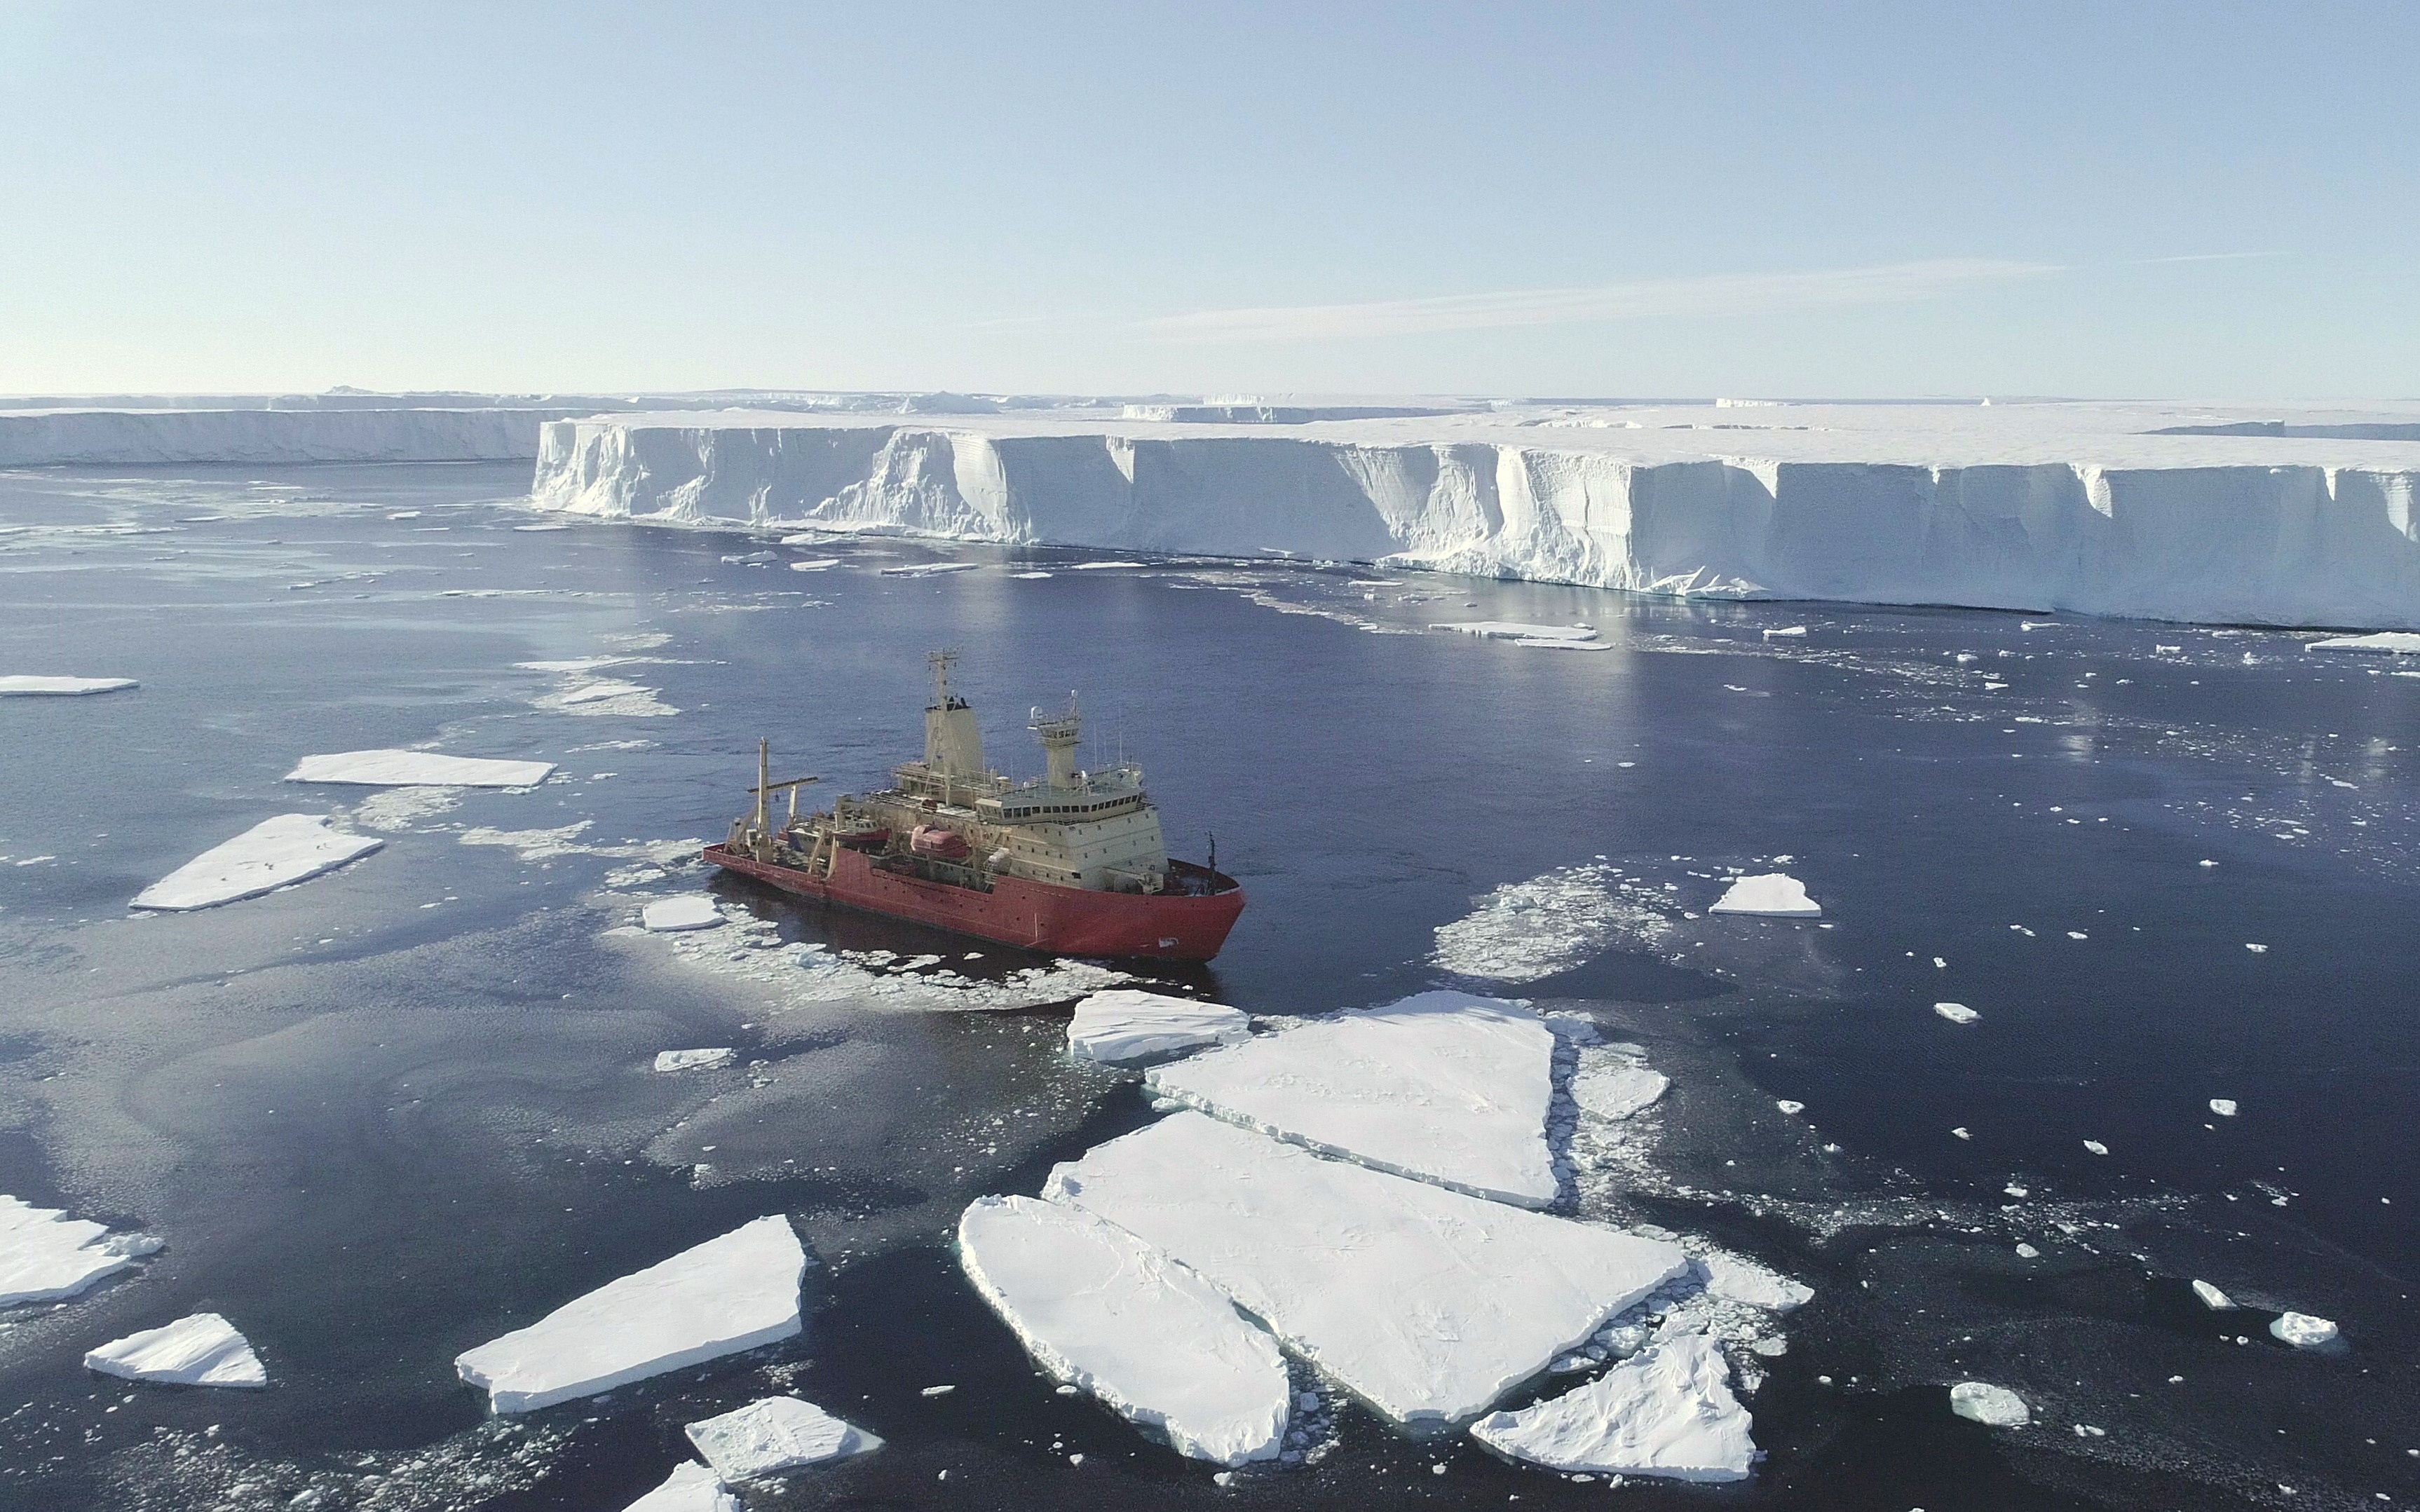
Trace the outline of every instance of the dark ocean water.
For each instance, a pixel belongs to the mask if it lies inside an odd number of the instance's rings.
[[[1183,563],[1076,572],[1078,555],[866,539],[787,549],[743,536],[613,525],[525,532],[523,469],[467,466],[0,475],[0,671],[136,676],[136,693],[0,702],[0,1190],[164,1237],[164,1253],[71,1303],[0,1320],[0,1506],[620,1508],[685,1457],[681,1423],[788,1388],[881,1433],[882,1453],[796,1478],[759,1505],[1016,1506],[1732,1504],[1782,1507],[2371,1506],[2420,1497],[2415,1317],[2420,679],[2281,634],[1946,610],[1707,605],[1338,567]],[[1833,927],[1689,918],[1677,936],[1612,937],[1574,970],[1506,990],[1590,1014],[1675,1078],[1637,1216],[1714,1237],[1816,1287],[1752,1406],[1767,1463],[1741,1489],[1578,1485],[1444,1441],[1412,1443],[1348,1406],[1318,1464],[1249,1473],[1231,1488],[1042,1379],[959,1277],[946,1235],[972,1196],[1036,1190],[1050,1165],[1151,1117],[1132,1076],[1069,1066],[1057,1011],[935,1012],[876,994],[799,997],[788,971],[620,933],[644,897],[709,885],[791,940],[962,957],[967,942],[789,906],[682,869],[675,841],[721,834],[767,734],[781,764],[862,791],[917,746],[925,651],[946,644],[1001,764],[1038,771],[1021,715],[1078,688],[1102,750],[1141,762],[1178,854],[1218,853],[1252,899],[1224,954],[1185,982],[1257,1013],[1301,1014],[1385,1000],[1442,980],[1435,935],[1492,891],[1603,860],[1701,911],[1723,871],[1788,856]],[[510,1424],[492,1424],[451,1357],[595,1286],[768,1211],[789,1212],[818,1256],[802,1339]],[[292,890],[185,917],[129,918],[140,887],[271,813],[343,810],[387,839],[379,854]],[[556,761],[555,781],[423,811],[360,810],[362,793],[279,780],[302,753],[430,743],[450,753]],[[256,1395],[125,1386],[80,1368],[93,1344],[202,1308],[225,1312],[259,1348],[274,1384]],[[1473,619],[1596,625],[1613,651],[1556,653],[1425,629]],[[1949,1415],[1944,1386],[1972,1377],[2017,1388],[2037,1426],[1997,1435]],[[2294,1353],[2261,1327],[2288,1305],[2341,1322],[2340,1352]],[[658,1049],[737,1044],[750,1072],[654,1075]],[[590,713],[554,701],[588,675],[652,689]],[[2212,1316],[2183,1288],[2198,1275],[2253,1306]],[[948,558],[979,570],[915,579],[878,569]],[[583,674],[516,664],[629,657]],[[1032,964],[987,949],[971,979]],[[1931,1013],[1942,999],[1982,1011],[1966,1028]]]

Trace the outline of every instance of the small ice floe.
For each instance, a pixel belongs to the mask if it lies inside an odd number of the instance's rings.
[[[796,1396],[774,1396],[757,1400],[735,1411],[687,1425],[684,1433],[726,1485],[778,1475],[820,1463],[879,1449],[882,1440]]]
[[[706,895],[691,894],[651,902],[643,909],[642,921],[644,928],[652,932],[664,933],[690,931],[716,927],[724,921],[713,899]]]
[[[1240,1316],[1230,1300],[1170,1257],[1092,1213],[1062,1204],[1011,1196],[980,1198],[964,1211],[958,1229],[958,1254],[969,1279],[1050,1377],[1088,1392],[1128,1420],[1164,1431],[1171,1445],[1186,1456],[1230,1467],[1276,1457],[1283,1445],[1293,1396],[1285,1362],[1270,1335]]]
[[[1729,1388],[1729,1367],[1714,1340],[1699,1333],[1662,1338],[1583,1387],[1520,1411],[1490,1414],[1471,1426],[1471,1437],[1510,1458],[1570,1473],[1644,1475],[1701,1483],[1745,1479],[1759,1454],[1750,1436],[1750,1417]]]
[[[2086,1139],[2083,1141],[2084,1148],[2096,1156],[2106,1156],[2109,1152],[2108,1147],[2101,1141],[2090,1139]]]
[[[552,763],[471,758],[404,749],[375,749],[304,756],[284,779],[288,781],[384,786],[524,787],[537,785],[554,770]]]
[[[1035,580],[1050,579],[1056,575],[1052,572],[1045,570],[1031,570],[1010,574],[1010,578],[1020,580]]]
[[[2273,1337],[2299,1349],[2314,1349],[2334,1343],[2340,1336],[2337,1325],[2333,1320],[2288,1310],[2269,1324],[2269,1331]]]
[[[528,1412],[611,1390],[628,1382],[783,1339],[800,1333],[799,1286],[806,1263],[803,1249],[785,1217],[767,1216],[585,1294],[534,1323],[458,1355],[455,1363],[461,1380],[489,1391],[493,1412]]]
[[[2196,1278],[2191,1281],[2191,1288],[2206,1308],[2213,1311],[2229,1310],[2236,1305],[2227,1294],[2212,1284]]]
[[[1761,634],[1764,638],[1803,637],[1807,634],[1807,627],[1803,625],[1786,627],[1762,629]]]
[[[63,1211],[35,1207],[12,1196],[0,1195],[0,1308],[62,1301],[78,1294],[101,1279],[132,1267],[133,1257],[158,1250],[159,1242],[133,1235],[111,1236],[106,1224],[69,1217]]]
[[[1962,1004],[1951,1002],[1938,1002],[1933,1005],[1933,1011],[1942,1018],[1957,1025],[1970,1025],[1979,1021],[1979,1011]]]
[[[1801,881],[1785,873],[1777,872],[1734,879],[1722,898],[1708,909],[1712,913],[1782,918],[1810,918],[1821,916],[1821,907],[1808,897]]]
[[[725,554],[721,557],[721,562],[725,564],[743,564],[753,565],[768,564],[779,559],[775,552],[768,549],[739,554]]]
[[[375,837],[333,831],[320,815],[287,813],[265,820],[240,835],[206,852],[136,895],[132,906],[155,911],[191,911],[256,896],[327,872],[382,847],[384,841]]]
[[[2406,632],[2381,632],[2370,634],[2329,638],[2305,643],[2305,651],[2351,652],[2403,655],[2420,654],[2420,634]]]
[[[1806,1105],[1801,1102],[1786,1099],[1776,1101],[1776,1106],[1783,1114],[1793,1117],[1803,1113]]]
[[[1348,1012],[1151,1071],[1146,1085],[1156,1094],[1272,1135],[1381,1169],[1528,1207],[1546,1207],[1559,1191],[1544,1131],[1552,1092],[1553,1034],[1526,1004],[1450,991],[1432,991],[1380,1007]]]
[[[2244,948],[2250,952],[2257,954],[2266,952],[2270,949],[2266,944],[2257,943],[2247,943]]]
[[[1952,1412],[1960,1417],[1993,1427],[2020,1428],[2029,1425],[2030,1413],[2027,1405],[2015,1392],[1998,1385],[1978,1381],[1964,1381],[1953,1385],[1949,1392],[1949,1404]]]
[[[1141,568],[1150,565],[1145,562],[1118,560],[1078,563],[1071,565],[1070,570],[1082,571]]]
[[[947,562],[901,565],[878,569],[881,576],[899,578],[923,578],[974,570],[981,564],[976,563]]]
[[[1292,1350],[1397,1423],[1444,1426],[1484,1412],[1503,1392],[1539,1373],[1609,1319],[1686,1273],[1688,1257],[1677,1245],[1503,1205],[1329,1158],[1188,1111],[1177,1113],[1053,1169],[1042,1196],[1099,1215],[1186,1265],[1276,1334]]]
[[[823,571],[841,564],[842,559],[832,558],[820,558],[808,560],[795,561],[789,563],[789,570],[797,572],[816,572]]]
[[[23,696],[85,696],[131,689],[139,687],[137,680],[125,678],[11,674],[0,676],[0,697]]]
[[[2238,1102],[2231,1099],[2216,1098],[2209,1101],[2208,1107],[2212,1114],[2224,1118],[2232,1118],[2237,1116],[2239,1109]]]
[[[658,1053],[653,1063],[653,1071],[659,1072],[672,1072],[695,1069],[719,1068],[731,1064],[736,1057],[736,1050],[733,1046],[664,1051]]]
[[[1513,622],[1482,621],[1431,624],[1428,629],[1452,631],[1483,639],[1508,640],[1528,647],[1575,649],[1610,649],[1610,645],[1598,640],[1596,631],[1591,626],[1538,625]]]
[[[1972,1136],[1970,1130],[1962,1126],[1953,1128],[1950,1132],[1953,1136],[1962,1141],[1971,1140]]]
[[[741,1504],[724,1486],[721,1478],[712,1470],[690,1460],[678,1464],[664,1482],[628,1506],[624,1512],[742,1512]]]
[[[1572,1077],[1571,1091],[1575,1102],[1585,1110],[1608,1120],[1624,1119],[1655,1103],[1668,1088],[1668,1077],[1641,1064],[1634,1062],[1584,1066]]]
[[[1078,1003],[1066,1033],[1067,1051],[1073,1058],[1106,1063],[1124,1063],[1164,1056],[1206,1045],[1238,1043],[1249,1038],[1249,1016],[1231,1007],[1130,989],[1113,989],[1091,994]]]
[[[921,1389],[920,1395],[927,1398],[931,1398],[948,1395],[955,1391],[956,1387],[954,1383],[924,1387]]]
[[[186,1385],[241,1387],[263,1387],[268,1381],[266,1371],[248,1341],[220,1314],[200,1312],[159,1328],[139,1332],[100,1346],[85,1354],[84,1363],[87,1369],[130,1380]]]
[[[1706,1294],[1717,1300],[1738,1303],[1777,1313],[1792,1311],[1810,1301],[1814,1294],[1812,1288],[1748,1258],[1723,1250],[1710,1250],[1696,1258],[1696,1269],[1704,1275]]]

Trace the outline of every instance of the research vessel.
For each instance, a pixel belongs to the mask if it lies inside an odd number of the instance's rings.
[[[726,841],[705,848],[706,860],[790,893],[1044,953],[1204,963],[1218,954],[1247,901],[1238,882],[1216,870],[1215,841],[1207,866],[1171,858],[1140,766],[1122,761],[1102,772],[1078,769],[1082,719],[1072,696],[1063,713],[1033,711],[1029,724],[1044,749],[1046,774],[1021,782],[986,768],[974,710],[950,687],[954,652],[930,656],[935,692],[926,711],[924,756],[893,768],[892,788],[862,796],[842,794],[829,810],[799,814],[798,793],[815,777],[771,781],[768,743],[761,741],[752,810],[734,821]],[[771,797],[787,791],[787,812],[776,821]]]

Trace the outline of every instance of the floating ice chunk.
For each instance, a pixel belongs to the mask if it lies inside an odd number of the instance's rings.
[[[842,559],[832,558],[821,558],[809,560],[795,561],[789,563],[789,570],[799,572],[816,572],[825,570],[841,564]]]
[[[2014,1250],[2019,1258],[2029,1259],[2040,1258],[2040,1251],[2029,1242],[2021,1242],[2014,1245]]]
[[[129,1268],[136,1245],[112,1241],[107,1226],[94,1221],[69,1218],[63,1211],[39,1208],[11,1196],[0,1195],[0,1308],[60,1301],[75,1295],[104,1277]]]
[[[2087,1139],[2082,1142],[2087,1150],[2097,1156],[2106,1156],[2109,1152],[2108,1146],[2097,1140]]]
[[[1745,1479],[1757,1457],[1748,1415],[1729,1388],[1729,1368],[1714,1340],[1699,1333],[1663,1338],[1583,1387],[1517,1412],[1495,1413],[1471,1426],[1471,1437],[1509,1457],[1567,1472],[1645,1475],[1700,1482]]]
[[[1512,640],[1535,643],[1591,641],[1597,637],[1593,627],[1540,625],[1512,622],[1480,621],[1431,624],[1428,629],[1453,631],[1484,639]]]
[[[817,1463],[874,1451],[883,1441],[794,1396],[759,1399],[733,1412],[686,1425],[685,1434],[724,1484],[782,1474]]]
[[[2265,944],[2256,943],[2247,943],[2244,949],[2253,953],[2266,953],[2270,948]]]
[[[1143,562],[1120,560],[1089,562],[1073,563],[1070,570],[1082,571],[1138,568],[1147,567],[1149,563]]]
[[[2220,1098],[2210,1100],[2208,1105],[2211,1112],[2218,1117],[2232,1118],[2238,1115],[2239,1108],[2236,1100]]]
[[[2334,1342],[2340,1336],[2337,1325],[2333,1320],[2288,1310],[2269,1324],[2269,1332],[2276,1338],[2297,1348],[2318,1348]]]
[[[1554,1036],[1525,1004],[1450,991],[1431,991],[1383,1007],[1356,1011],[1152,1071],[1146,1083],[1156,1093],[1256,1130],[1385,1170],[1525,1206],[1548,1206],[1559,1190],[1544,1133],[1551,1095]]]
[[[628,1506],[624,1512],[743,1512],[738,1498],[730,1493],[715,1472],[694,1462],[685,1461],[675,1467],[666,1481]]]
[[[1938,1002],[1933,1005],[1933,1011],[1949,1022],[1960,1025],[1971,1025],[1980,1018],[1979,1012],[1968,1006],[1952,1002]]]
[[[2404,655],[2420,654],[2420,634],[2406,632],[2382,632],[2374,634],[2336,637],[2307,642],[2305,651],[2359,652]]]
[[[11,674],[0,676],[0,696],[83,696],[132,689],[139,686],[135,679],[123,678]]]
[[[545,532],[570,530],[571,526],[566,523],[538,523],[512,526],[511,530],[517,532]]]
[[[1954,1128],[1950,1131],[1955,1137],[1962,1141],[1972,1139],[1971,1132],[1965,1127],[1962,1126]]]
[[[404,749],[376,749],[304,756],[284,780],[385,786],[524,787],[538,784],[555,769],[551,763],[471,758]]]
[[[1053,1169],[1043,1196],[1089,1210],[1172,1256],[1262,1320],[1308,1361],[1398,1423],[1462,1422],[1588,1338],[1603,1322],[1684,1272],[1688,1257],[1675,1245],[1512,1208],[1311,1153],[1191,1112],[1181,1112]]]
[[[1708,912],[1762,917],[1818,917],[1822,908],[1807,896],[1802,882],[1783,872],[1736,878],[1720,900],[1711,906]]]
[[[642,921],[646,930],[657,932],[676,932],[710,928],[723,923],[723,918],[712,898],[705,895],[685,895],[650,903],[643,909]]]
[[[1209,1044],[1236,1043],[1249,1038],[1249,1015],[1226,1006],[1130,989],[1113,989],[1092,994],[1078,1002],[1066,1034],[1069,1054],[1076,1058],[1107,1063],[1120,1063],[1163,1056]]]
[[[981,564],[976,563],[947,562],[943,563],[921,563],[880,568],[880,576],[905,578],[923,578],[974,570]]]
[[[1978,1381],[1963,1381],[1951,1386],[1949,1394],[1950,1409],[1960,1417],[1993,1427],[2024,1427],[2030,1423],[2029,1408],[2015,1392],[1998,1385]]]
[[[701,1068],[718,1068],[730,1064],[737,1057],[733,1046],[679,1050],[668,1050],[658,1053],[653,1063],[653,1070],[659,1072],[670,1072]]]
[[[1583,1067],[1572,1078],[1571,1090],[1575,1100],[1581,1108],[1611,1121],[1625,1119],[1655,1103],[1668,1088],[1668,1077],[1643,1065],[1629,1063]]]
[[[1284,1360],[1270,1336],[1237,1314],[1233,1304],[1202,1278],[1131,1234],[1081,1209],[1018,1196],[981,1198],[964,1211],[958,1230],[959,1257],[970,1280],[1052,1379],[1084,1389],[1130,1421],[1162,1429],[1179,1453],[1228,1467],[1276,1457],[1283,1443],[1293,1395]]]
[[[455,1362],[463,1381],[489,1390],[494,1412],[527,1412],[613,1389],[625,1383],[786,1338],[800,1333],[799,1286],[805,1264],[803,1249],[784,1216],[769,1215],[589,1292],[531,1324],[461,1354]]]
[[[739,554],[725,554],[721,557],[721,562],[725,564],[766,564],[778,560],[777,554],[768,549]]]
[[[1805,1105],[1802,1102],[1787,1099],[1776,1100],[1776,1108],[1785,1115],[1793,1116],[1801,1114],[1805,1111]]]
[[[1764,638],[1803,637],[1807,634],[1807,627],[1802,625],[1779,628],[1766,628],[1761,632]]]
[[[1776,1312],[1792,1311],[1813,1298],[1813,1289],[1746,1257],[1714,1249],[1697,1258],[1696,1265],[1707,1276],[1706,1293],[1717,1299],[1736,1302]]]
[[[159,1328],[139,1332],[100,1346],[85,1354],[84,1363],[87,1369],[130,1380],[189,1385],[259,1387],[267,1385],[267,1373],[248,1341],[220,1314],[200,1312]]]
[[[163,911],[188,911],[256,896],[333,870],[383,846],[380,838],[330,830],[322,817],[306,813],[273,816],[205,853],[142,891],[133,901],[134,907]]]
[[[1014,579],[1023,580],[1036,580],[1049,579],[1056,575],[1052,572],[1045,570],[1033,570],[1014,573],[1010,575]]]
[[[2235,1304],[2228,1295],[2212,1284],[2196,1278],[2191,1281],[2191,1288],[2195,1294],[2208,1309],[2214,1311],[2233,1309]]]

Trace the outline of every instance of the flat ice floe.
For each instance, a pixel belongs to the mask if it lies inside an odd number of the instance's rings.
[[[1608,1319],[1687,1271],[1688,1258],[1677,1245],[1536,1213],[1330,1159],[1191,1112],[1181,1112],[1054,1168],[1043,1196],[1095,1212],[1187,1265],[1274,1331],[1297,1352],[1386,1415],[1403,1424],[1455,1424],[1483,1412],[1509,1388],[1537,1374]]]
[[[385,842],[376,837],[331,831],[322,816],[287,813],[268,819],[192,860],[136,895],[132,906],[157,911],[188,911],[256,896],[323,873],[380,848]]]
[[[1579,1107],[1608,1120],[1622,1120],[1657,1102],[1668,1088],[1668,1077],[1637,1061],[1610,1064],[1584,1064],[1573,1076],[1570,1090]]]
[[[718,1068],[730,1064],[736,1057],[736,1051],[732,1046],[660,1051],[653,1061],[653,1071],[659,1072],[672,1072],[694,1069]]]
[[[2230,1297],[2219,1288],[2206,1281],[2197,1278],[2191,1281],[2191,1289],[2205,1307],[2212,1311],[2230,1310],[2236,1305]]]
[[[87,1369],[130,1380],[188,1385],[262,1387],[268,1383],[268,1375],[247,1339],[221,1315],[202,1312],[163,1326],[116,1339],[87,1352],[83,1359]]]
[[[533,1323],[459,1355],[455,1362],[462,1381],[488,1390],[494,1412],[526,1412],[600,1393],[635,1381],[793,1336],[800,1332],[799,1287],[805,1265],[804,1251],[785,1217],[771,1214],[587,1293]]]
[[[628,1505],[624,1512],[743,1512],[739,1501],[726,1489],[720,1476],[705,1466],[690,1461],[678,1465],[663,1483]]]
[[[723,1483],[732,1483],[782,1474],[814,1464],[878,1449],[882,1440],[794,1396],[762,1398],[736,1411],[687,1425],[684,1432]]]
[[[84,696],[130,689],[139,686],[135,679],[43,675],[12,674],[0,676],[0,697],[18,696]]]
[[[689,931],[714,927],[725,922],[713,899],[704,895],[686,895],[649,903],[643,909],[642,921],[645,929],[659,933]]]
[[[540,783],[555,769],[551,763],[458,757],[416,750],[375,749],[304,756],[284,780],[384,786],[527,787]]]
[[[1352,1011],[1151,1071],[1146,1082],[1158,1094],[1255,1130],[1384,1170],[1529,1207],[1550,1205],[1559,1191],[1544,1132],[1552,1088],[1553,1035],[1527,1005],[1452,991],[1431,991],[1386,1006]]]
[[[132,1266],[134,1254],[145,1253],[130,1235],[113,1242],[106,1225],[88,1220],[70,1218],[63,1211],[39,1208],[11,1196],[0,1195],[0,1308],[60,1301],[75,1295],[100,1280]]]
[[[1700,1333],[1668,1335],[1570,1393],[1517,1412],[1495,1413],[1472,1425],[1471,1437],[1509,1457],[1565,1472],[1646,1475],[1702,1483],[1745,1479],[1757,1457],[1748,1415],[1729,1388],[1729,1368],[1715,1342]]]
[[[1951,1023],[1962,1026],[1971,1025],[1978,1021],[1980,1015],[1978,1011],[1965,1005],[1952,1002],[1938,1002],[1933,1005],[1933,1012]]]
[[[2406,632],[2382,632],[2374,634],[2336,637],[2308,642],[2304,649],[2310,651],[2355,652],[2408,655],[2420,653],[2420,634]]]
[[[2012,1390],[1987,1382],[1964,1381],[1951,1386],[1948,1404],[1957,1416],[1994,1427],[2024,1427],[2030,1423],[2030,1412],[2026,1403]]]
[[[961,1216],[957,1238],[961,1263],[970,1280],[1052,1379],[1089,1393],[1130,1421],[1163,1430],[1172,1447],[1190,1457],[1230,1466],[1274,1458],[1282,1446],[1293,1395],[1285,1364],[1271,1335],[1238,1315],[1233,1304],[1204,1280],[1132,1234],[1079,1208],[1018,1196],[978,1198]]]
[[[1782,918],[1811,918],[1821,916],[1821,907],[1808,897],[1802,882],[1787,874],[1777,872],[1736,878],[1720,900],[1708,909],[1712,913]]]
[[[1066,1035],[1068,1053],[1076,1058],[1106,1063],[1123,1063],[1163,1056],[1205,1045],[1237,1043],[1249,1038],[1249,1016],[1232,1007],[1132,989],[1111,989],[1089,995],[1077,1004]]]

